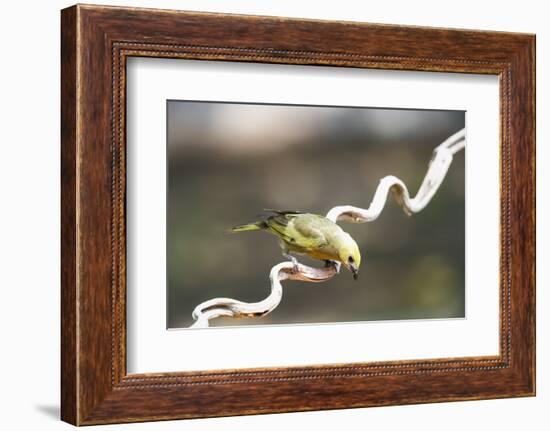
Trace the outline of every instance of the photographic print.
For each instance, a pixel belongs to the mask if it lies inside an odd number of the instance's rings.
[[[233,103],[172,100],[167,102],[168,187],[167,196],[167,327],[171,329],[213,326],[309,324],[388,320],[465,318],[465,111]],[[437,171],[436,148],[446,142],[457,145],[443,171]],[[428,166],[438,185],[427,176]]]

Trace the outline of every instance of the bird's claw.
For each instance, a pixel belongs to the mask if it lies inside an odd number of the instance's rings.
[[[292,270],[291,270],[293,274],[297,274],[301,271],[299,271],[299,267],[298,260],[293,256],[287,253],[283,253],[283,256],[291,261],[293,265]]]

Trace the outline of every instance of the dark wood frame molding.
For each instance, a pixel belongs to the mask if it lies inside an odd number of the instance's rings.
[[[527,34],[414,27],[159,10],[77,5],[63,10],[61,32],[62,226],[61,419],[76,425],[360,407],[535,395],[535,36]],[[270,63],[491,74],[500,76],[501,136],[501,171],[500,354],[493,357],[468,357],[427,360],[236,370],[142,374],[126,374],[125,271],[125,136],[126,58],[136,56]]]

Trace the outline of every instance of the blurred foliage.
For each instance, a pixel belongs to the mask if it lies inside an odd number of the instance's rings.
[[[324,214],[333,206],[343,204],[367,207],[381,178],[392,173],[405,182],[411,194],[415,194],[425,174],[433,149],[451,134],[464,127],[464,111],[403,110],[256,105],[171,101],[168,105],[168,212],[167,244],[168,272],[168,328],[187,327],[193,322],[192,309],[201,302],[216,297],[228,297],[246,301],[259,301],[269,294],[268,274],[272,266],[282,260],[276,238],[264,232],[226,234],[226,228],[255,220],[263,208],[291,209]],[[366,224],[340,224],[358,241],[363,257],[359,280],[355,282],[347,270],[326,283],[285,282],[282,302],[274,312],[260,319],[216,319],[212,325],[250,325],[465,317],[465,248],[464,151],[456,155],[440,190],[425,210],[409,218],[390,198],[379,220]],[[323,264],[300,257],[304,263]]]

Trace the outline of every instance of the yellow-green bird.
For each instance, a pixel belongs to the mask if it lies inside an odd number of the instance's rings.
[[[347,269],[351,271],[355,280],[357,280],[361,259],[360,251],[354,239],[338,225],[325,217],[316,214],[293,211],[265,210],[273,213],[261,220],[232,228],[232,232],[252,231],[261,230],[277,235],[284,256],[297,265],[296,259],[289,253],[305,254],[315,259],[324,260],[328,263],[332,261],[341,262]]]

